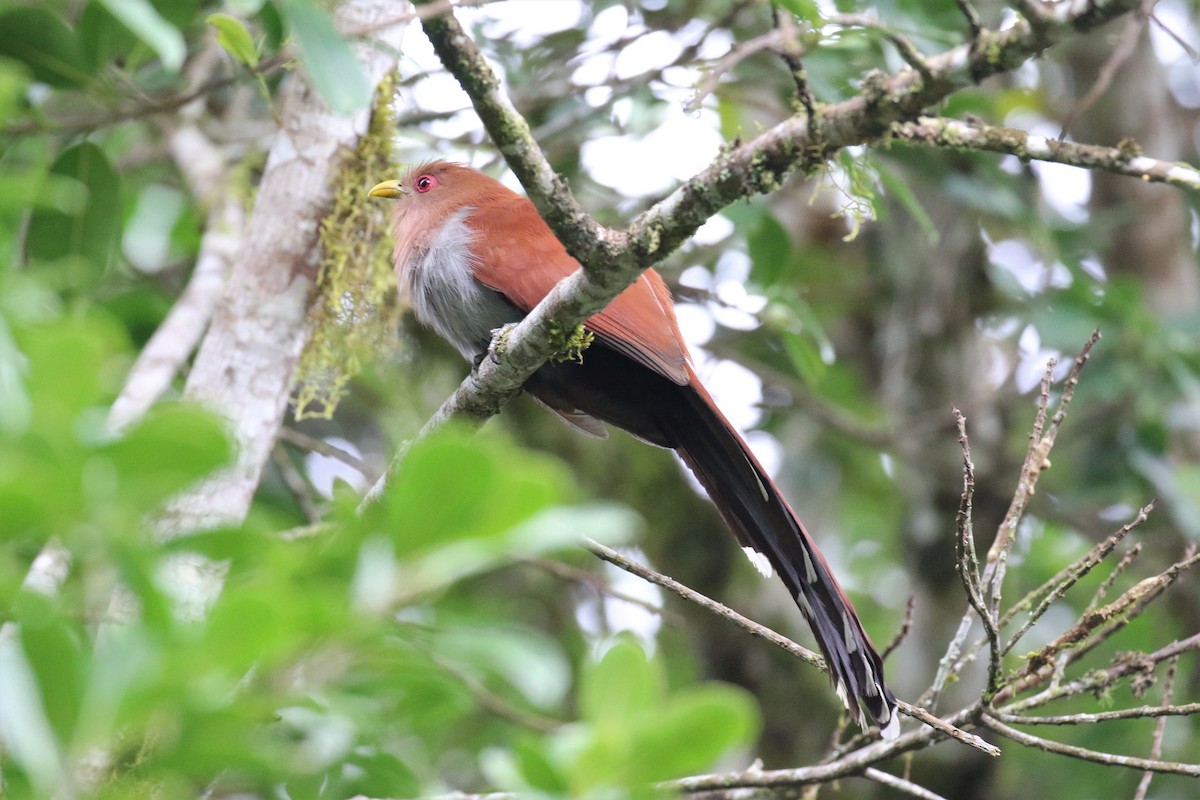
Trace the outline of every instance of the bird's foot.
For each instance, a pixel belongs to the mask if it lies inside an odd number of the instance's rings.
[[[517,323],[506,323],[506,324],[491,331],[493,339],[487,353],[496,361],[507,352],[508,344],[508,340],[512,331],[517,325]],[[482,362],[482,355],[478,361]]]

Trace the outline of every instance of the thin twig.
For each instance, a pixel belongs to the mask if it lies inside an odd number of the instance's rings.
[[[754,621],[692,589],[585,536],[582,545],[599,558],[643,579],[661,587],[737,625],[752,635],[772,643],[803,661],[823,671],[828,669],[822,656],[796,643],[784,636]]]
[[[946,798],[910,781],[875,768],[869,767],[862,772],[864,777],[912,797],[921,798],[921,800],[946,800]]]
[[[1060,653],[1067,653],[1067,663],[1074,661],[1120,630],[1141,612],[1182,574],[1200,561],[1200,555],[1193,553],[1158,575],[1142,580],[1111,603],[1083,615],[1077,623],[1043,648],[1027,657],[1024,666],[1005,679],[1005,686],[997,696],[997,701],[1018,695],[1033,685],[1039,684],[1051,675],[1055,661]]]
[[[886,662],[888,658],[903,642],[907,637],[911,631],[914,616],[915,602],[915,597],[911,594],[906,601],[904,616],[900,627],[894,637],[882,651],[880,656],[881,660]]]
[[[277,446],[273,449],[272,457],[286,486],[291,493],[310,524],[320,523],[322,517],[313,494],[311,485],[300,472],[282,447]]]
[[[422,649],[426,656],[443,671],[457,680],[472,694],[481,707],[501,717],[524,727],[543,732],[555,731],[562,726],[564,722],[517,707],[505,698],[491,690],[478,679],[428,649]]]
[[[1105,609],[1127,602],[1128,606],[1109,625],[1097,628],[1082,643],[1072,646],[1064,653],[1065,665],[1077,661],[1097,646],[1117,633],[1135,619],[1164,591],[1182,574],[1200,562],[1200,555],[1190,548],[1187,557],[1159,575],[1141,581],[1108,606],[1093,611],[1089,614],[1103,615]]]
[[[1074,576],[1076,582],[1085,576],[1108,556],[1136,525],[1132,522],[1123,526],[1104,540],[1098,543],[1076,561],[1060,570],[1057,574],[1027,594],[1011,607],[1001,619],[999,624],[1002,629],[1010,624],[1017,614],[1030,607],[1036,599],[1051,591],[1056,586]],[[1155,508],[1155,501],[1152,501],[1140,510],[1139,517],[1143,513],[1148,514]]]
[[[1057,362],[1056,358],[1050,358],[1042,379],[1034,423],[1016,491],[987,556],[983,580],[990,595],[989,610],[998,615],[1009,553],[1016,539],[1016,530],[1028,503],[1034,494],[1036,483],[1043,469],[1049,466],[1047,458],[1049,448],[1043,449],[1044,433],[1049,402],[1050,387]]]
[[[1118,766],[1160,773],[1185,775],[1200,778],[1200,764],[1172,762],[1107,753],[1061,743],[1024,733],[1009,726],[986,713],[981,716],[981,723],[1001,735],[1025,746],[1082,760],[1113,766]]]
[[[988,713],[995,718],[1010,724],[1030,725],[1075,726],[1111,721],[1154,718],[1174,716],[1188,716],[1200,714],[1200,702],[1177,705],[1166,704],[1151,706],[1141,706],[1104,712],[1041,716],[1012,713],[992,709]]]
[[[1109,575],[1104,580],[1097,589],[1085,610],[1090,611],[1100,605],[1115,582],[1141,553],[1143,549],[1143,543],[1137,542],[1125,553]]]
[[[683,627],[684,621],[681,617],[660,605],[615,589],[602,577],[582,569],[547,558],[530,558],[525,562],[558,578],[586,585],[606,596],[634,605],[660,617],[665,622],[675,627]]]
[[[968,733],[955,725],[932,714],[924,708],[902,701],[898,701],[899,710],[909,716],[943,733],[947,736],[981,751],[988,755],[996,757],[1001,754],[1001,749],[988,743],[976,735]]]
[[[955,0],[956,4],[967,21],[970,37],[973,42],[978,40],[983,26],[977,10],[973,6],[968,0]]]
[[[772,643],[796,657],[822,670],[827,671],[824,660],[819,654],[807,649],[769,628],[749,619],[718,602],[585,536],[582,545],[599,558],[648,581],[664,588],[739,626],[752,635]],[[956,727],[951,723],[937,718],[924,709],[899,700],[898,707],[900,711],[952,738],[994,756],[999,754],[999,749],[977,737]]]
[[[974,471],[966,428],[966,421],[959,409],[953,408],[953,413],[959,434],[958,441],[962,452],[963,472],[963,488],[956,517],[955,564],[969,604],[989,632],[989,641],[995,638],[995,626],[987,624],[992,621],[981,597],[979,567],[973,533],[973,521],[972,508],[974,485]],[[940,694],[960,659],[961,647],[973,623],[969,610],[964,616],[941,659],[932,685],[920,698],[919,702],[935,707]],[[989,687],[995,678],[995,658],[989,673]]]
[[[775,5],[774,27],[782,33],[784,38],[777,52],[788,68],[793,80],[798,98],[809,120],[814,136],[819,136],[818,123],[815,108],[815,102],[802,58],[803,53],[793,15],[781,6]]]
[[[1063,121],[1058,138],[1065,139],[1071,124],[1094,104],[1110,87],[1119,69],[1134,53],[1142,30],[1145,26],[1147,19],[1158,0],[1142,0],[1140,8],[1127,18],[1119,39],[1107,59],[1098,72],[1095,80],[1087,93],[1074,104]]]
[[[1145,182],[1162,183],[1193,193],[1200,191],[1200,170],[1183,162],[1153,158],[1142,154],[1137,142],[1126,140],[1113,147],[1058,140],[1016,129],[940,117],[920,117],[892,125],[888,133],[892,139],[946,149],[1011,154],[1024,161],[1033,160],[1076,166],[1093,171],[1102,171],[1134,178]]]
[[[1134,528],[1144,523],[1154,506],[1152,502],[1140,510],[1135,519],[1125,525],[1088,554],[1082,562],[1076,562],[1078,568],[1072,570],[1056,582],[1053,588],[1043,599],[1001,649],[1001,655],[1007,654],[1054,603],[1061,599],[1072,586],[1110,553],[1115,546]],[[1084,612],[1093,611],[1094,602]]]
[[[1174,658],[1169,662],[1162,686],[1162,707],[1170,707],[1173,694],[1178,658]],[[1155,727],[1155,731],[1149,756],[1153,760],[1161,759],[1167,719],[1165,715],[1159,717]],[[1145,800],[1151,781],[1153,773],[1149,771],[1144,771],[1134,796],[1133,800]]]
[[[1007,684],[1018,684],[1051,664],[1058,654],[1067,650],[1085,652],[1120,629],[1174,582],[1177,577],[1196,563],[1200,556],[1194,555],[1175,564],[1159,575],[1144,579],[1129,589],[1111,603],[1085,614],[1069,629],[1039,650],[1027,657],[1024,666],[1006,679]]]
[[[1149,19],[1178,46],[1183,49],[1193,63],[1200,61],[1200,53],[1191,44],[1186,41],[1175,31],[1172,28],[1165,24],[1153,12],[1149,15]]]
[[[894,46],[903,60],[919,74],[926,85],[931,84],[935,79],[932,73],[929,62],[908,38],[895,32],[878,20],[862,15],[840,14],[827,17],[827,22],[844,27],[858,27],[878,32]]]
[[[289,427],[280,427],[278,439],[287,442],[305,450],[340,461],[361,473],[367,482],[372,483],[378,480],[379,473],[359,457],[324,440],[313,437]]]
[[[777,28],[754,38],[734,44],[726,55],[720,58],[706,73],[684,106],[685,111],[693,113],[701,108],[703,102],[715,89],[724,75],[750,57],[765,50],[778,51],[784,49],[787,37],[783,30]]]
[[[1011,713],[1037,708],[1059,699],[1084,693],[1104,691],[1129,675],[1146,673],[1158,663],[1184,653],[1200,650],[1200,632],[1187,638],[1175,641],[1150,654],[1119,654],[1109,668],[1091,671],[1077,680],[1050,687],[1036,694],[1018,701],[1014,701],[1003,707],[1004,711]],[[1006,686],[993,702],[1002,702],[1013,695]]]

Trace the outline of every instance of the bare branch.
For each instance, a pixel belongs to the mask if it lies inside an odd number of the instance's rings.
[[[1167,669],[1167,673],[1163,680],[1162,693],[1162,707],[1170,707],[1174,689],[1178,658],[1174,658],[1170,662]],[[1149,758],[1153,760],[1161,760],[1167,717],[1164,715],[1159,717],[1156,726]],[[1134,796],[1133,800],[1145,800],[1153,775],[1152,771],[1144,771]]]
[[[999,756],[1001,752],[999,748],[986,742],[979,737],[964,731],[951,722],[935,716],[923,708],[900,700],[899,707],[902,712],[951,738],[973,747],[993,757]],[[965,714],[960,713],[951,718],[956,720]],[[966,715],[970,715],[974,713],[973,709],[968,709]]]
[[[1146,182],[1163,183],[1192,192],[1200,191],[1200,170],[1184,163],[1157,159],[1143,155],[1135,142],[1126,140],[1114,147],[1058,141],[1021,130],[937,117],[921,117],[915,120],[896,123],[888,132],[893,138],[907,142],[932,145],[959,150],[994,152],[1014,155],[1023,160],[1037,160],[1074,166],[1132,177]]]
[[[1126,552],[1114,568],[1097,589],[1085,610],[1089,611],[1099,606],[1106,596],[1108,591],[1120,576],[1137,557],[1142,551],[1142,543],[1138,542]]]
[[[1018,481],[1018,487],[988,553],[983,580],[990,594],[989,611],[998,616],[1008,557],[1015,539],[1016,531],[1026,506],[1034,493],[1037,482],[1043,469],[1049,467],[1048,457],[1050,446],[1044,446],[1043,432],[1045,427],[1050,387],[1057,360],[1051,357],[1048,362],[1041,384],[1034,423],[1029,439],[1029,444]]]
[[[978,40],[983,27],[981,20],[977,11],[969,0],[954,0],[967,21],[969,34],[972,41]]]
[[[1124,27],[1116,45],[1102,66],[1088,92],[1074,104],[1062,124],[1058,139],[1064,140],[1072,123],[1087,110],[1111,87],[1112,81],[1120,68],[1134,53],[1139,37],[1148,17],[1158,0],[1142,0],[1141,6],[1126,19]]]
[[[882,650],[880,656],[881,660],[886,662],[888,658],[903,642],[907,637],[911,631],[913,623],[915,604],[915,597],[910,595],[907,600],[905,606],[905,613],[900,628],[890,642]]]
[[[584,537],[583,546],[598,557],[626,571],[663,588],[704,609],[735,624],[752,635],[772,643],[808,664],[827,672],[827,667],[821,655],[797,644],[786,637],[746,617],[710,598],[595,541]]]
[[[1006,712],[1013,713],[1043,706],[1055,700],[1088,692],[1102,691],[1114,685],[1120,680],[1131,675],[1142,674],[1152,670],[1156,664],[1187,652],[1200,650],[1200,633],[1171,643],[1150,654],[1119,654],[1111,667],[1090,672],[1077,680],[1052,686],[1036,694],[1018,701],[1014,701],[1003,707]],[[999,692],[996,702],[1003,702],[1014,695],[1008,686]]]
[[[1071,580],[1075,582],[1081,579],[1106,558],[1139,522],[1135,519],[1092,547],[1089,551],[1074,562],[1061,570],[1057,574],[1029,593],[1011,607],[1000,620],[1000,628],[1005,627],[1022,611],[1032,606],[1034,601],[1065,581]],[[1138,518],[1151,512],[1156,504],[1153,500],[1139,511]]]
[[[989,586],[994,613],[998,614],[1004,562],[1019,520],[1043,470],[1049,466],[1048,457],[1065,416],[1066,407],[1073,398],[1079,375],[1089,356],[1091,349],[1101,336],[1097,329],[1085,344],[1067,376],[1057,410],[1047,428],[1046,415],[1049,402],[1049,378],[1053,365],[1049,366],[1042,384],[1042,389],[1028,448],[1012,501],[988,554],[987,563],[980,578],[981,585]],[[940,666],[934,683],[922,696],[921,700],[932,702],[950,675],[956,674],[965,660],[972,657],[979,645],[974,645],[963,655],[959,655],[961,645],[969,632],[973,619],[971,610],[967,610],[939,665],[952,664],[948,667]]]
[[[335,459],[358,471],[369,482],[373,482],[379,479],[379,473],[363,460],[349,451],[334,445],[325,440],[312,437],[293,428],[284,426],[279,429],[278,438],[304,450]]]
[[[824,660],[820,655],[797,644],[789,639],[686,586],[645,566],[625,557],[616,551],[585,537],[583,543],[586,548],[598,557],[648,581],[664,588],[720,617],[727,619],[753,635],[777,646],[809,664],[827,672]],[[953,723],[939,719],[923,709],[900,700],[898,706],[901,712],[927,724],[932,729],[926,733],[938,732],[994,756],[999,754],[999,750],[978,737],[957,728]],[[888,744],[899,748],[902,739]]]
[[[864,15],[840,14],[828,17],[827,21],[831,24],[847,27],[858,27],[878,32],[894,46],[903,60],[918,73],[925,82],[931,82],[935,80],[928,61],[907,38],[893,31],[889,27],[878,20]]]
[[[1059,653],[1071,649],[1070,661],[1075,659],[1122,628],[1176,580],[1178,576],[1200,561],[1200,554],[1193,554],[1158,575],[1140,581],[1111,603],[1084,614],[1075,625],[1041,649],[1027,657],[1025,665],[1006,679],[1006,683],[1020,691],[1029,679],[1050,666]]]
[[[563,580],[572,581],[583,584],[606,596],[634,605],[660,617],[666,622],[676,627],[682,627],[683,621],[679,616],[661,606],[630,594],[616,590],[602,577],[589,572],[555,560],[543,558],[531,558],[525,562],[539,568]]]
[[[910,781],[875,768],[866,768],[862,776],[907,795],[925,800],[947,800],[944,797],[926,789]]]
[[[1103,559],[1108,556],[1120,541],[1134,528],[1144,523],[1154,506],[1152,502],[1140,510],[1135,519],[1128,523],[1091,550],[1086,556],[1052,579],[1053,587],[1003,647],[1001,654],[1007,654],[1052,605],[1064,596],[1069,589]],[[1114,569],[1114,576],[1119,573]],[[1093,609],[1089,606],[1088,611]]]
[[[993,616],[983,601],[978,560],[973,532],[972,503],[974,488],[974,470],[966,428],[966,419],[956,407],[953,412],[959,434],[958,440],[962,451],[963,471],[963,489],[956,518],[956,568],[970,607],[984,626],[991,651],[988,672],[988,691],[993,691],[998,679],[999,669],[998,634]],[[934,707],[947,680],[954,672],[960,658],[962,644],[971,628],[972,620],[969,611],[964,617],[941,659],[931,687],[921,698],[922,702]]]
[[[1152,772],[1200,777],[1200,764],[1173,762],[1111,754],[1071,745],[1061,743],[1024,733],[1009,726],[985,713],[981,718],[982,724],[1003,736],[1028,747],[1087,761],[1113,766],[1118,766]]]
[[[995,718],[1011,724],[1069,726],[1084,725],[1110,721],[1154,718],[1172,716],[1188,716],[1200,714],[1200,702],[1178,705],[1141,706],[1105,712],[1039,716],[1011,713],[992,709],[988,713]]]

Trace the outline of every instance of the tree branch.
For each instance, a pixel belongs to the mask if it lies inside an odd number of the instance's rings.
[[[1200,778],[1200,764],[1172,762],[1107,753],[1053,741],[1022,732],[1011,727],[986,713],[981,716],[982,724],[1001,735],[1025,746],[1056,754],[1096,763],[1167,774],[1177,774]]]
[[[1163,183],[1192,192],[1200,191],[1200,170],[1187,164],[1164,161],[1143,155],[1135,142],[1126,140],[1112,147],[1055,140],[1016,129],[938,117],[921,117],[915,120],[897,123],[890,129],[891,136],[897,140],[962,150],[1011,154],[1023,160],[1035,160],[1069,165],[1132,177],[1146,182]]]
[[[366,111],[350,119],[330,112],[313,92],[308,90],[298,72],[285,79],[280,102],[281,126],[271,149],[247,228],[248,234],[214,320],[199,349],[184,394],[231,420],[231,434],[238,449],[237,464],[172,501],[162,523],[165,532],[185,532],[240,520],[248,509],[280,425],[289,394],[293,372],[307,334],[308,301],[320,254],[318,223],[332,204],[332,177],[338,166],[340,153],[353,147],[366,128]],[[393,68],[402,25],[383,29],[378,36],[388,47],[357,47],[370,81],[375,85]],[[340,7],[334,17],[339,27],[364,25],[393,12],[386,0],[354,0]]]
[[[816,166],[840,147],[870,142],[886,134],[893,123],[909,118],[961,88],[1014,67],[1074,32],[1086,32],[1137,7],[1139,0],[1095,0],[1061,9],[1035,27],[1022,18],[1005,30],[981,30],[978,40],[927,58],[923,74],[910,69],[876,77],[854,98],[821,108],[813,121],[805,115],[791,117],[744,144],[723,152],[705,169],[636,219],[626,232],[614,232],[591,219],[552,168],[477,47],[450,12],[423,19],[422,25],[441,61],[469,95],[487,131],[558,238],[584,269],[563,280],[524,321],[509,331],[505,355],[486,359],[431,419],[425,430],[430,430],[452,417],[473,416],[478,422],[494,414],[553,352],[547,324],[553,318],[561,330],[575,327],[602,308],[646,268],[666,257],[715,213],[736,200],[777,189],[782,179],[793,171]]]
[[[714,614],[730,621],[752,635],[770,642],[803,661],[824,671],[828,670],[823,658],[818,654],[801,646],[784,636],[744,616],[716,601],[656,571],[623,556],[616,551],[586,537],[583,542],[585,548],[600,558],[652,583],[666,589]],[[922,732],[929,736],[945,735],[993,756],[999,755],[1000,749],[961,729],[952,721],[939,719],[920,707],[899,700],[898,706],[900,711],[926,724]],[[901,747],[897,752],[913,748],[912,744],[902,747],[900,743],[909,741],[904,736],[888,744]]]

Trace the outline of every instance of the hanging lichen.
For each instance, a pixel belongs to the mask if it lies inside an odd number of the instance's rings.
[[[392,266],[387,204],[366,201],[366,190],[393,174],[392,145],[394,134],[392,102],[396,79],[394,73],[380,83],[367,132],[338,174],[333,210],[321,223],[320,240],[323,256],[317,280],[317,296],[310,310],[310,338],[298,364],[292,399],[297,421],[308,418],[330,418],[349,383],[368,361],[397,348],[400,312]]]

